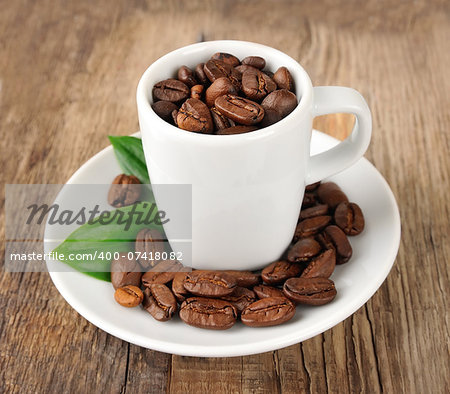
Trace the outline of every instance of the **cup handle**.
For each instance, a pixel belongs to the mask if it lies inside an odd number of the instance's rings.
[[[333,148],[324,152],[310,157],[306,180],[306,184],[311,184],[333,175],[341,171],[350,166],[363,156],[370,142],[372,129],[372,120],[370,110],[366,102],[360,93],[353,89],[345,87],[329,86],[314,87],[313,117],[333,113],[353,113],[356,118],[354,127],[350,136]]]

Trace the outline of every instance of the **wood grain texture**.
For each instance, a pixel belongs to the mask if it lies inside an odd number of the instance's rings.
[[[260,42],[280,49],[301,62],[311,75],[314,85],[350,85],[365,95],[373,114],[374,135],[366,156],[387,179],[400,205],[403,233],[398,259],[386,281],[366,305],[336,327],[307,341],[273,352],[247,357],[208,359],[173,356],[136,347],[113,337],[91,325],[67,305],[45,274],[0,274],[0,392],[227,392],[310,393],[339,392],[436,393],[449,391],[449,230],[450,205],[449,201],[450,55],[450,11],[448,1],[347,1],[341,0],[269,1],[105,1],[17,1],[0,1],[0,77],[1,183],[64,183],[81,164],[108,144],[107,134],[126,135],[138,129],[134,92],[140,76],[148,65],[168,51],[200,39],[240,39]],[[354,120],[347,115],[336,115],[317,118],[314,126],[340,138],[346,137]],[[5,202],[2,196],[2,223]]]

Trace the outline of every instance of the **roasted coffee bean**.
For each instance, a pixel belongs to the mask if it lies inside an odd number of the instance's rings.
[[[224,63],[228,64],[233,67],[238,66],[240,63],[239,59],[235,56],[229,53],[217,52],[211,56],[211,59],[219,60],[224,62]]]
[[[308,278],[318,277],[329,278],[332,274],[335,268],[336,262],[336,255],[334,250],[330,249],[325,251],[321,254],[311,260],[306,268],[302,271],[301,277]]]
[[[211,115],[215,128],[216,132],[231,127],[230,121],[223,115],[220,112],[216,107],[213,107],[209,110],[211,111]]]
[[[188,131],[204,133],[211,133],[213,130],[213,124],[210,112],[208,108],[205,103],[198,99],[190,98],[184,102],[178,112],[177,119],[177,124],[180,128]]]
[[[337,293],[335,287],[334,282],[329,279],[317,277],[318,278],[289,278],[284,284],[283,291],[289,299],[297,303],[311,305],[322,305],[331,302],[335,297]]]
[[[312,238],[302,238],[294,244],[294,246],[290,249],[288,253],[287,258],[289,262],[302,262],[309,261],[313,257],[319,254],[321,250],[321,245],[317,241]]]
[[[265,59],[261,57],[257,56],[249,56],[247,57],[246,57],[240,62],[244,65],[248,65],[256,68],[260,70],[261,70],[265,67],[266,63]]]
[[[308,192],[313,192],[320,186],[321,182],[322,181],[317,181],[319,182],[316,182],[312,184],[310,184],[305,187],[305,191]]]
[[[320,205],[312,206],[312,207],[301,210],[299,217],[299,220],[302,220],[318,216],[328,215],[328,205],[324,204],[318,204]]]
[[[253,288],[253,290],[260,300],[261,299],[271,297],[285,297],[285,296],[282,290],[278,288],[272,286],[266,285],[258,285]]]
[[[303,198],[302,205],[302,209],[303,209],[314,206],[316,203],[316,198],[314,194],[312,193],[305,193]]]
[[[143,274],[141,281],[143,286],[148,287],[153,284],[166,284],[174,279],[176,272],[184,272],[186,269],[182,264],[175,260],[163,260],[154,267],[149,271]]]
[[[158,230],[154,229],[145,228],[137,233],[135,244],[135,251],[138,256],[138,261],[143,269],[148,269],[155,266],[160,260],[159,256],[165,249],[165,241],[164,237]]]
[[[269,70],[264,70],[263,68],[262,72],[263,72],[271,78],[273,79],[274,74],[273,72]]]
[[[225,77],[229,79],[233,84],[239,91],[241,84],[241,74],[236,70],[228,64],[221,61],[212,59],[205,64],[204,69],[206,75],[211,82],[214,82],[217,78]]]
[[[194,73],[190,68],[186,66],[181,66],[178,70],[177,76],[179,81],[183,82],[185,84],[190,88],[198,84],[198,83],[194,75]]]
[[[226,296],[232,293],[236,286],[236,279],[232,276],[224,272],[212,271],[196,271],[188,273],[184,281],[184,286],[186,290],[195,295],[207,297],[218,298]]]
[[[265,109],[264,112],[264,117],[260,124],[259,125],[260,128],[264,128],[276,123],[280,120],[282,119],[282,118],[278,112],[274,110],[270,109]]]
[[[234,95],[227,94],[229,95],[219,96],[215,101],[215,105],[221,113],[230,119],[240,124],[247,125],[253,125],[260,122],[264,116],[264,110],[260,105],[248,99]]]
[[[259,283],[260,281],[260,275],[257,274],[250,271],[228,270],[224,271],[222,271],[232,276],[236,280],[237,286],[246,287],[250,287],[255,285]]]
[[[181,305],[179,315],[182,321],[189,325],[200,328],[221,330],[230,328],[234,325],[237,319],[237,312],[234,306],[230,302],[223,300],[198,297],[193,297],[185,300]]]
[[[197,99],[201,100],[204,88],[204,86],[202,85],[194,85],[191,89],[191,98]]]
[[[203,85],[205,86],[208,85],[209,81],[204,71],[204,68],[205,64],[203,63],[199,63],[196,67],[194,72],[195,74],[196,79]]]
[[[365,224],[364,217],[360,207],[355,203],[341,202],[336,208],[334,215],[334,220],[337,225],[343,230],[345,234],[353,236],[359,234],[363,231]]]
[[[285,89],[276,90],[267,95],[262,102],[261,105],[265,110],[275,110],[283,118],[292,112],[296,107],[298,103],[295,94]]]
[[[325,245],[332,245],[332,247],[336,252],[336,263],[341,264],[345,263],[349,261],[352,255],[352,248],[348,239],[344,232],[337,226],[331,225],[326,227],[322,235],[325,239]]]
[[[153,104],[152,103],[152,108],[157,115],[167,122],[172,123],[172,115],[171,115],[174,110],[178,110],[178,109],[177,105],[171,102],[167,101],[158,101]]]
[[[141,189],[140,182],[138,178],[132,175],[120,174],[113,181],[108,193],[108,203],[113,206],[117,208],[126,206],[131,205],[138,201],[140,197],[141,193]]]
[[[318,233],[324,229],[331,221],[331,216],[325,215],[321,216],[318,216],[306,219],[299,222],[296,228],[294,238],[294,242],[301,238],[309,237]]]
[[[241,64],[241,65],[235,67],[235,71],[236,70],[242,74],[246,71],[251,70],[258,70],[258,69],[252,66],[248,65]]]
[[[189,294],[189,293],[184,287],[184,281],[187,275],[187,272],[176,272],[173,279],[172,284],[172,291],[174,294],[177,300],[180,302],[184,301],[185,299]]]
[[[173,110],[171,114],[172,119],[174,124],[177,126],[178,126],[177,123],[178,109],[174,110]]]
[[[331,210],[333,210],[342,202],[347,202],[349,201],[346,195],[336,183],[331,182],[327,182],[321,184],[317,189],[317,195],[321,202],[328,205]]]
[[[228,78],[222,77],[223,78],[218,78],[210,85],[206,91],[205,96],[205,101],[208,107],[213,107],[215,102],[216,98],[226,94],[230,94],[237,95],[238,91]]]
[[[233,126],[228,128],[220,130],[216,133],[219,135],[230,135],[247,133],[253,131],[257,130],[257,127],[251,126]]]
[[[162,284],[153,284],[144,290],[143,308],[149,313],[158,321],[165,321],[170,320],[173,316],[177,309],[177,302],[173,293],[166,285]]]
[[[245,325],[253,327],[264,327],[278,325],[289,321],[295,314],[295,305],[290,300],[285,297],[270,297],[261,299],[251,304],[241,312],[241,320]]]
[[[143,298],[143,293],[139,287],[131,285],[127,285],[116,289],[114,296],[115,300],[121,305],[125,307],[129,307],[129,308],[138,306],[142,302]]]
[[[115,290],[120,287],[128,285],[140,286],[142,274],[140,266],[134,258],[134,253],[132,259],[129,259],[128,253],[120,253],[117,259],[114,259],[111,263],[110,269],[111,273],[111,282]]]
[[[190,90],[188,86],[182,82],[178,80],[174,79],[168,79],[159,82],[154,85],[153,90],[153,96],[155,100],[160,100],[174,102],[179,102],[188,98],[190,94]]]
[[[234,291],[229,295],[220,298],[231,303],[236,309],[238,313],[241,313],[245,308],[251,304],[256,301],[256,297],[255,293],[251,290],[244,287],[237,286]]]
[[[268,76],[264,73],[258,70],[247,70],[242,76],[242,89],[245,95],[250,99],[259,101],[263,99],[268,94],[274,91],[277,87],[274,81]]]
[[[273,79],[277,85],[279,90],[280,89],[286,89],[292,92],[295,90],[294,81],[289,71],[286,67],[281,67],[273,74]]]
[[[263,281],[268,284],[277,284],[281,283],[287,279],[299,275],[302,269],[300,265],[291,263],[287,261],[276,261],[268,266],[262,270],[261,275]]]

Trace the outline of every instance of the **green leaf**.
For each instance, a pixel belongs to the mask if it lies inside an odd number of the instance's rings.
[[[108,136],[109,139],[114,149],[115,155],[123,172],[128,175],[134,175],[144,184],[150,184],[150,181],[145,160],[141,139],[135,137],[125,136]]]
[[[154,228],[164,234],[163,227],[158,222],[154,223],[158,211],[153,201],[146,201],[112,211],[107,224],[98,217],[91,222],[86,223],[74,231],[58,246],[52,251],[65,257],[59,260],[67,264],[79,271],[101,280],[110,281],[110,268],[111,256],[116,252],[123,252],[134,251],[134,242],[139,231],[144,228]],[[81,259],[78,261],[73,261],[69,259],[70,255],[75,256],[81,254],[88,256],[92,256],[92,260],[88,259]],[[137,212],[142,213],[142,216],[134,214],[130,214],[130,212]],[[128,221],[125,223],[124,217]]]

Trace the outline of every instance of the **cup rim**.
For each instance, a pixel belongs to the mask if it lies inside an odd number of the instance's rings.
[[[202,140],[212,144],[216,139],[219,144],[226,142],[241,142],[244,140],[264,138],[280,131],[275,129],[282,127],[296,116],[298,116],[307,109],[308,105],[312,102],[312,83],[308,74],[300,64],[290,56],[280,50],[261,44],[247,41],[235,40],[213,40],[187,45],[169,52],[159,58],[154,62],[145,70],[140,79],[137,88],[136,96],[138,107],[138,113],[149,115],[151,123],[155,122],[165,128],[164,133],[170,133],[177,138],[185,138]],[[182,53],[186,50],[194,50],[214,46],[219,51],[221,45],[226,46],[235,44],[240,45],[246,45],[274,52],[278,56],[284,57],[294,64],[301,76],[300,81],[295,80],[296,85],[300,83],[303,93],[297,106],[293,111],[284,118],[270,126],[247,133],[219,136],[224,138],[219,138],[214,134],[206,134],[187,131],[169,123],[157,115],[152,108],[147,96],[149,81],[153,69],[166,61],[172,57]]]

